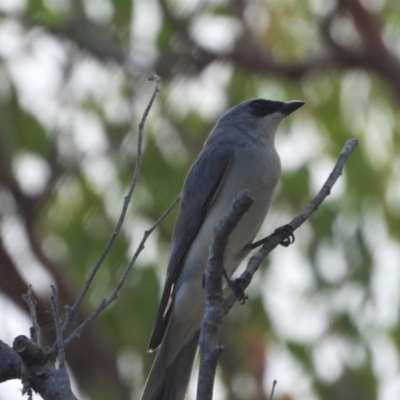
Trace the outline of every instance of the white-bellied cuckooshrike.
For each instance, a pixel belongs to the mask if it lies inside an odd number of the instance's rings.
[[[202,151],[188,173],[182,190],[180,207],[171,243],[166,280],[149,345],[149,352],[159,348],[141,400],[180,400],[184,399],[197,350],[200,327],[205,305],[205,291],[202,284],[214,227],[226,213],[231,203],[238,193],[246,189],[253,194],[255,201],[232,233],[225,251],[224,262],[227,274],[231,276],[249,251],[252,243],[264,220],[270,205],[281,171],[280,160],[274,145],[275,132],[282,119],[302,106],[302,101],[279,102],[262,99],[252,99],[244,102],[228,110],[219,120],[206,141]]]

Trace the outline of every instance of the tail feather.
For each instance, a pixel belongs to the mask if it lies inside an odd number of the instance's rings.
[[[184,400],[190,378],[194,360],[196,356],[200,331],[197,331],[189,343],[182,347],[177,356],[171,364],[167,366],[165,365],[166,341],[162,343],[159,349],[151,371],[141,400]]]

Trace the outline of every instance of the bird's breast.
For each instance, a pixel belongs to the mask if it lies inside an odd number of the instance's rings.
[[[232,201],[240,191],[247,190],[253,194],[254,198],[254,202],[231,235],[226,252],[226,267],[228,272],[232,274],[242,260],[243,256],[242,252],[245,246],[253,241],[261,226],[264,221],[272,200],[273,195],[279,179],[281,170],[280,160],[275,148],[266,148],[263,146],[257,146],[253,145],[236,153],[232,165],[232,169],[227,176],[221,188],[221,196],[216,199],[215,210],[215,220],[219,221],[226,212]]]
[[[254,202],[230,236],[225,255],[225,266],[229,274],[233,274],[244,257],[243,248],[253,241],[264,220],[271,202],[273,194],[280,176],[280,159],[274,148],[270,149],[253,144],[239,148],[235,153],[233,159],[217,193],[209,209],[204,222],[190,249],[185,263],[192,264],[193,268],[184,269],[199,276],[203,275],[207,260],[209,247],[212,240],[214,227],[226,214],[232,202],[239,192],[247,190],[254,195]]]

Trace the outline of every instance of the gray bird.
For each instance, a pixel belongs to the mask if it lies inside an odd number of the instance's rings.
[[[149,353],[159,348],[141,400],[180,400],[184,399],[197,350],[200,327],[205,304],[205,292],[203,286],[203,279],[214,227],[226,213],[231,203],[238,193],[246,189],[254,195],[254,202],[231,235],[225,253],[225,266],[227,274],[231,276],[251,249],[251,245],[265,218],[281,173],[280,159],[274,145],[275,132],[282,119],[302,106],[302,101],[281,102],[262,99],[252,99],[244,102],[228,110],[219,120],[206,141],[204,147],[188,173],[182,190],[180,207],[171,243],[166,280],[148,349]]]

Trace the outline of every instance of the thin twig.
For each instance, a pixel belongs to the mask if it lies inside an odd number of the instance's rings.
[[[32,321],[33,325],[30,329],[30,336],[32,341],[39,344],[40,338],[40,327],[38,323],[37,317],[36,306],[37,302],[32,298],[32,285],[28,285],[28,291],[26,294],[22,294],[21,296],[24,301],[28,304]]]
[[[294,218],[289,224],[294,230],[298,229],[318,208],[325,199],[331,192],[332,188],[338,179],[342,174],[343,168],[348,158],[358,144],[358,139],[349,139],[346,143],[342,150],[340,155],[331,173],[318,193],[314,198],[297,217]],[[238,286],[244,291],[250,283],[255,273],[258,269],[262,262],[271,251],[279,245],[283,238],[282,233],[280,232],[276,232],[269,236],[269,238],[262,247],[255,255],[251,257],[244,272],[240,276],[237,281]],[[235,293],[231,292],[229,296],[224,301],[224,311],[226,315],[237,300]]]
[[[277,384],[277,380],[275,380],[274,379],[273,384],[271,391],[270,396],[268,400],[273,400],[273,399],[275,388]]]
[[[53,312],[56,330],[56,340],[58,351],[59,368],[63,368],[65,364],[65,355],[63,343],[62,322],[59,314],[57,297],[58,299],[58,294],[55,286],[51,285],[52,293],[50,300]]]
[[[137,151],[135,171],[128,194],[125,197],[121,213],[115,228],[110,237],[100,256],[89,275],[81,291],[72,307],[66,306],[66,317],[62,327],[62,334],[65,336],[77,311],[85,296],[93,280],[114,242],[121,228],[125,218],[128,206],[131,200],[139,175],[141,167],[142,141],[145,122],[156,96],[159,91],[160,78],[153,72],[151,76],[148,79],[156,82],[155,87],[150,100],[139,124]]]
[[[82,332],[90,322],[94,320],[99,313],[115,300],[117,299],[120,291],[130,271],[137,259],[142,250],[145,248],[145,244],[147,240],[150,235],[161,222],[171,211],[180,199],[179,195],[162,215],[149,229],[145,231],[143,237],[130,261],[112,294],[108,298],[104,298],[93,312],[89,316],[86,320],[79,325],[69,336],[64,342],[64,347],[66,347],[78,338]]]
[[[56,330],[56,338],[57,356],[59,363],[58,368],[54,372],[53,376],[54,380],[54,384],[51,386],[56,386],[59,391],[58,397],[51,396],[50,398],[59,398],[63,400],[78,400],[73,393],[71,388],[69,375],[65,363],[65,351],[63,341],[62,322],[59,314],[57,297],[58,299],[58,294],[55,286],[51,285],[52,292],[52,296],[50,296],[50,300],[52,307],[55,322]]]

